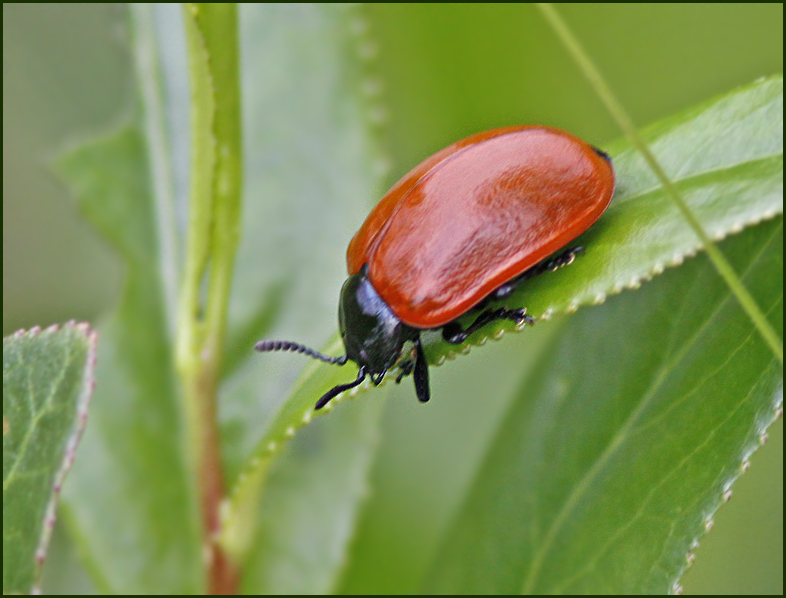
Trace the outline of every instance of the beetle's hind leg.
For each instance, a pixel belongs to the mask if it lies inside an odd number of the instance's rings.
[[[465,331],[457,321],[450,322],[442,327],[442,336],[445,341],[452,344],[461,344],[474,332],[496,320],[510,320],[519,325],[523,323],[533,324],[535,320],[527,314],[524,308],[516,309],[499,308],[495,309],[485,309]],[[483,308],[488,302],[497,300],[507,297],[522,281],[530,279],[546,272],[554,271],[573,262],[578,254],[584,251],[583,247],[578,246],[569,249],[555,256],[542,261],[515,278],[499,287],[494,291],[477,307]]]
[[[530,324],[534,323],[534,319],[526,314],[526,309],[522,308],[517,309],[498,308],[484,310],[465,331],[457,321],[450,322],[442,327],[442,336],[445,341],[452,344],[460,344],[465,340],[473,333],[483,327],[497,320],[510,320],[518,324],[525,322]]]
[[[552,272],[564,266],[571,264],[575,259],[577,255],[584,252],[584,247],[578,246],[569,249],[557,255],[540,262],[512,280],[502,285],[490,294],[489,299],[494,300],[499,300],[511,294],[518,284],[526,280],[533,278],[546,272]]]

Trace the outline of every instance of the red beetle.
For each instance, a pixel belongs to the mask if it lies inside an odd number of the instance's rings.
[[[347,261],[349,277],[342,287],[338,320],[347,355],[332,358],[302,345],[286,341],[261,341],[254,346],[258,351],[293,350],[327,362],[342,365],[352,359],[360,368],[355,381],[334,387],[319,399],[315,408],[320,409],[340,393],[356,386],[369,375],[376,386],[393,367],[399,367],[397,381],[413,372],[417,398],[424,402],[430,399],[428,368],[420,339],[423,329],[441,329],[445,341],[460,345],[471,333],[496,320],[505,319],[521,324],[534,322],[524,308],[486,308],[487,302],[504,298],[523,280],[572,262],[580,246],[555,254],[591,226],[607,208],[614,192],[614,175],[609,155],[562,130],[541,126],[517,126],[486,131],[458,141],[422,162],[404,177],[383,197],[348,245]],[[481,312],[465,330],[456,319],[473,309]]]

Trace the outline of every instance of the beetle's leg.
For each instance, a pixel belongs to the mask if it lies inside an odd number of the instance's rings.
[[[427,402],[430,398],[430,391],[428,370],[428,366],[419,336],[414,341],[416,351],[414,367],[414,383],[417,397],[420,402]]]
[[[496,309],[485,309],[465,331],[457,321],[451,322],[442,327],[442,335],[444,340],[452,344],[460,344],[474,332],[488,324],[494,321],[507,319],[519,324],[525,322],[530,324],[534,323],[534,319],[526,314],[526,309],[515,309],[500,308]],[[579,246],[567,250],[556,256],[540,262],[517,277],[499,287],[494,291],[476,307],[481,309],[491,301],[498,300],[510,295],[520,282],[550,271],[554,271],[573,262],[577,254],[582,253],[585,249]]]
[[[492,292],[489,298],[493,300],[501,299],[509,295],[521,282],[535,277],[546,272],[554,271],[564,266],[571,264],[575,259],[576,255],[584,251],[583,247],[578,246],[567,250],[556,256],[552,257],[537,264],[526,271],[517,277],[502,285]]]
[[[407,360],[400,362],[398,366],[399,368],[399,372],[396,378],[396,384],[400,383],[403,378],[413,372],[414,364],[411,359],[407,359]]]
[[[315,410],[320,410],[331,400],[340,393],[353,388],[357,386],[363,382],[366,376],[366,366],[361,366],[357,378],[352,382],[334,387],[323,395],[318,401],[315,406]]]
[[[515,309],[499,308],[486,310],[479,315],[472,324],[468,326],[466,330],[462,329],[461,325],[456,321],[450,322],[442,327],[442,335],[444,340],[452,344],[460,344],[476,331],[490,323],[497,320],[510,320],[520,324],[523,322],[534,324],[534,319],[526,314],[526,308]]]

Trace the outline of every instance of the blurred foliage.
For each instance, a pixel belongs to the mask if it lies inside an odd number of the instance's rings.
[[[85,320],[96,316],[116,299],[121,281],[121,272],[116,259],[87,223],[79,217],[64,188],[52,174],[51,162],[64,145],[115,125],[126,115],[132,101],[131,58],[123,42],[126,35],[123,8],[116,6],[3,4],[4,105],[3,150],[3,333],[7,334],[18,328],[72,319]]]
[[[121,271],[102,243],[76,216],[63,190],[48,175],[48,160],[65,142],[103,128],[125,115],[131,102],[129,57],[126,50],[125,14],[117,7],[4,5],[4,329],[96,314],[117,295]],[[371,28],[360,51],[378,60],[365,91],[373,101],[372,118],[386,120],[392,164],[391,181],[425,156],[460,137],[485,128],[534,121],[564,128],[600,146],[619,136],[605,112],[536,12],[527,5],[373,5],[367,8]],[[520,335],[478,350],[455,366],[433,371],[434,396],[452,397],[425,409],[413,403],[410,388],[395,389],[383,419],[381,444],[371,482],[375,492],[367,504],[343,590],[363,593],[383,586],[394,592],[413,589],[437,537],[485,452],[506,403],[521,376],[520,361],[531,357],[555,330],[544,326],[543,333]],[[644,125],[757,78],[782,70],[782,5],[570,5],[560,9],[638,123]],[[720,510],[716,528],[697,553],[697,563],[684,580],[686,592],[723,592],[735,587],[748,592],[782,592],[782,453],[782,440],[770,444],[753,460],[752,471],[736,484],[734,503]],[[280,334],[319,344],[333,321],[295,325],[289,320]],[[781,479],[781,485],[746,505],[745,488]],[[712,543],[724,544],[724,533],[729,551],[711,556]],[[777,542],[761,540],[778,528]],[[771,436],[781,437],[782,423],[771,429]],[[489,397],[482,405],[471,399],[479,395]],[[749,525],[750,517],[767,525]],[[306,327],[311,337],[297,336]],[[242,455],[243,446],[229,448]]]

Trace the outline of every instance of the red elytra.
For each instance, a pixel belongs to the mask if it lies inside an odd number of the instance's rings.
[[[370,281],[381,297],[404,323],[419,328],[436,328],[456,319],[485,298],[492,291],[566,245],[590,227],[608,207],[614,191],[614,174],[610,163],[593,146],[562,130],[541,126],[516,126],[485,131],[457,142],[425,160],[406,175],[378,203],[347,247],[348,274],[357,274],[368,263]]]
[[[398,369],[397,383],[406,375],[413,374],[418,400],[428,402],[430,395],[427,363],[420,336],[425,329],[441,329],[444,341],[459,345],[473,333],[496,320],[508,320],[521,324],[534,321],[523,308],[485,308],[489,300],[505,299],[522,280],[570,263],[581,247],[553,255],[590,227],[610,204],[614,189],[614,175],[610,159],[604,152],[563,131],[543,126],[517,126],[482,132],[455,143],[422,162],[397,183],[376,206],[349,244],[347,255],[349,277],[343,286],[339,306],[339,324],[346,355],[331,358],[303,345],[287,341],[261,341],[254,347],[260,351],[294,350],[327,362],[342,365],[351,359],[360,366],[356,380],[333,387],[321,397],[314,408],[321,409],[337,395],[359,385],[368,376],[377,385],[393,367]],[[464,329],[457,318],[472,310],[481,313]]]

